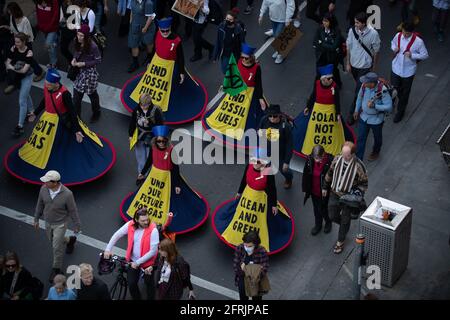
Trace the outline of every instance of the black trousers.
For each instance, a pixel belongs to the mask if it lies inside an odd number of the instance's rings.
[[[1,81],[5,80],[6,76],[6,70],[5,63],[7,59],[8,53],[13,44],[13,42],[12,38],[7,37],[9,38],[0,39],[0,81]]]
[[[403,78],[399,76],[393,72],[391,72],[391,83],[396,89],[398,93],[399,102],[398,103],[398,108],[397,112],[402,115],[404,115],[409,99],[409,97],[414,78],[415,75],[411,76],[412,77]]]
[[[350,111],[350,116],[352,116],[355,110],[357,96],[362,85],[360,81],[360,77],[366,74],[371,71],[371,68],[354,68],[352,65],[351,69],[351,73],[356,83],[354,98],[352,104]]]
[[[79,117],[81,118],[81,105],[84,94],[84,93],[80,92],[75,89],[73,91],[73,103]],[[90,98],[92,110],[93,115],[97,115],[100,113],[100,109],[99,96],[97,92],[96,90],[95,92],[87,96]]]
[[[312,200],[313,204],[315,220],[315,226],[318,227],[322,227],[323,222],[324,220],[327,224],[331,221],[328,214],[328,198],[323,199],[314,195],[311,195]]]
[[[307,0],[306,13],[306,17],[315,21],[319,24],[321,25],[322,23],[322,18],[325,13],[329,11],[328,10],[329,1],[323,0]]]
[[[127,279],[130,292],[133,300],[142,300],[141,294],[138,286],[138,282],[140,277],[140,272],[143,272],[139,269],[134,269],[130,268],[127,272]],[[155,272],[152,272],[151,275],[145,275],[143,276],[147,294],[147,300],[155,300],[155,285],[154,276]]]
[[[204,39],[203,36],[204,31],[207,25],[207,23],[200,24],[198,23],[193,23],[193,27],[192,32],[193,32],[194,50],[194,56],[198,57],[202,56],[202,49],[205,49],[211,51],[214,49],[213,45]]]
[[[34,57],[33,57],[30,65],[33,70],[33,72],[36,76],[40,76],[41,75],[43,71],[42,67],[38,64]],[[31,42],[28,42],[27,45],[31,50],[33,50]]]
[[[60,43],[61,54],[65,57],[68,63],[70,64],[73,58],[73,55],[69,49],[70,43],[75,39],[76,35],[76,31],[73,30],[69,30],[69,29],[65,27],[60,29],[61,42]]]
[[[246,297],[245,288],[244,278],[242,277],[240,277],[239,280],[239,294],[240,300],[245,300],[243,301],[249,300],[249,298],[247,295]],[[262,300],[262,296],[255,296],[251,298],[253,299],[251,300]]]
[[[351,214],[353,210],[349,207],[343,204],[339,203],[339,197],[331,191],[328,207],[329,212],[331,220],[339,225],[338,238],[338,242],[344,242],[345,239],[350,227],[351,223]]]

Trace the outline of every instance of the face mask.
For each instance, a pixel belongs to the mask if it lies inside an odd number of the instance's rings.
[[[248,255],[251,255],[254,251],[254,247],[248,247],[244,246],[244,248]]]
[[[225,21],[227,26],[232,26],[234,23],[230,21],[226,20]]]

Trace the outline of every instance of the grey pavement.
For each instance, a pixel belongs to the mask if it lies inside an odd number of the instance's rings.
[[[408,269],[391,289],[386,287],[371,292],[381,299],[450,299],[450,248],[448,242],[450,230],[450,175],[435,142],[450,120],[450,38],[443,45],[436,42],[431,29],[431,12],[429,2],[419,2],[422,21],[419,28],[431,57],[419,65],[405,119],[401,123],[393,125],[391,117],[387,119],[384,129],[384,143],[379,161],[367,164],[369,175],[369,189],[365,199],[369,203],[378,195],[414,208]],[[282,178],[277,176],[278,196],[293,211],[296,229],[293,243],[285,251],[270,258],[270,277],[272,288],[267,299],[352,299],[352,280],[348,273],[353,267],[353,239],[358,232],[358,222],[353,220],[344,252],[340,255],[334,255],[331,250],[337,238],[337,227],[328,235],[321,233],[314,238],[309,234],[314,222],[311,201],[304,206],[300,184],[301,175],[296,173],[293,189],[286,191],[282,188]],[[94,131],[107,137],[114,143],[118,156],[117,163],[110,172],[98,181],[73,188],[83,224],[83,233],[105,242],[122,223],[118,210],[121,200],[128,192],[133,191],[136,168],[134,155],[128,151],[127,129],[129,117],[104,109],[100,122],[90,126]],[[303,37],[282,65],[274,65],[271,47],[260,56],[265,94],[271,102],[279,103],[286,112],[294,116],[302,110],[312,87],[314,75],[314,55],[311,43],[316,27],[315,23],[305,18],[303,13],[302,25]],[[181,252],[190,263],[193,274],[204,279],[233,290],[232,251],[220,242],[213,232],[210,219],[199,229],[176,239]],[[27,267],[45,281],[50,273],[50,249],[43,232],[36,232],[29,226],[0,215],[0,254],[8,249],[16,250]],[[243,165],[182,165],[181,170],[189,183],[207,198],[212,209],[235,194],[244,169]],[[130,60],[126,45],[126,38],[117,38],[118,17],[112,15],[106,28],[108,47],[99,70],[101,83],[120,88],[130,76],[125,72]],[[25,184],[13,178],[1,167],[0,172],[0,205],[32,215],[39,187]],[[373,1],[382,7],[382,47],[380,63],[377,70],[381,76],[389,78],[391,56],[389,44],[400,16],[400,7],[388,8],[384,1]],[[0,154],[5,155],[9,148],[19,142],[9,137],[17,118],[17,92],[7,97],[0,95],[0,116],[2,120]],[[194,63],[187,62],[188,69],[204,83],[211,100],[222,81],[220,67],[204,60]],[[267,17],[263,27],[257,27],[257,9],[249,16],[240,15],[248,27],[247,42],[260,48],[265,41],[264,32],[269,26]],[[80,243],[71,257],[67,257],[65,265],[89,262],[96,266],[98,250]],[[353,95],[354,85],[351,76],[341,72],[343,81],[342,100],[344,111],[348,111]],[[45,64],[48,58],[42,47],[42,35],[36,41],[38,62]],[[337,14],[341,25],[345,25],[345,10],[349,1],[339,1]],[[200,299],[225,299],[211,291],[197,288]],[[33,86],[32,92],[33,102],[38,103],[42,97],[42,90]],[[192,39],[184,41],[186,60],[193,52]],[[215,26],[209,26],[204,35],[212,43],[215,39]],[[89,115],[90,106],[83,103],[84,117]],[[367,144],[369,149],[373,140],[370,136]],[[32,126],[27,126],[26,135],[31,132]],[[62,57],[61,69],[66,70]],[[20,5],[32,2],[21,0]]]

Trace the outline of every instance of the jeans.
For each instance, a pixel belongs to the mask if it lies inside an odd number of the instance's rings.
[[[51,65],[56,66],[57,61],[57,57],[58,37],[58,32],[50,32],[52,33],[45,34],[45,47],[47,48],[49,55],[50,63]]]
[[[129,268],[127,272],[127,277],[129,289],[133,300],[142,300],[141,294],[138,285],[141,273],[142,272],[139,267],[136,271],[136,269]],[[144,274],[143,278],[146,288],[147,296],[147,300],[155,300],[155,285],[154,276],[155,272],[152,272],[151,275]]]
[[[224,75],[225,75],[226,72],[228,67],[230,57],[225,57],[227,56],[222,55],[221,60],[221,69]]]
[[[84,93],[80,92],[75,89],[74,88],[73,97],[73,103],[79,117],[81,118],[81,105],[84,94]],[[95,92],[87,96],[90,98],[92,111],[93,115],[96,115],[100,113],[99,95],[98,94],[96,90]]]
[[[149,155],[150,149],[150,147],[146,145],[143,141],[138,141],[135,146],[135,154],[138,166],[138,174],[140,174],[145,165],[147,159]]]
[[[97,1],[97,7],[95,11],[95,30],[96,32],[100,32],[101,30],[101,26],[102,18],[104,14],[104,7],[102,1]]]
[[[350,111],[350,116],[353,116],[355,109],[356,104],[357,96],[362,85],[360,81],[360,77],[366,74],[371,71],[371,68],[363,68],[359,69],[352,66],[351,69],[351,73],[356,83],[354,98]]]
[[[285,26],[285,23],[281,22],[277,22],[271,21],[272,24],[273,36],[274,37],[276,38],[283,30]]]
[[[199,57],[203,56],[202,55],[202,49],[206,49],[210,51],[211,52],[214,48],[212,44],[205,40],[202,36],[207,24],[206,22],[202,24],[197,23],[193,23],[193,28],[192,33],[193,31],[194,51],[194,56]]]
[[[368,135],[370,130],[372,130],[374,137],[374,144],[372,152],[376,154],[380,152],[382,144],[382,131],[383,123],[377,125],[369,124],[361,119],[359,119],[358,129],[357,150],[356,154],[359,159],[362,160],[365,152],[366,143]]]
[[[346,205],[339,203],[339,197],[333,192],[331,192],[328,207],[330,218],[335,223],[339,224],[338,239],[339,242],[344,242],[347,234],[349,230],[351,223],[351,217],[352,209]]]
[[[239,294],[240,300],[249,300],[249,298],[250,297],[246,296],[245,287],[244,279],[245,278],[241,277],[239,279]],[[251,300],[262,300],[262,296],[255,296],[251,298],[253,299]]]
[[[27,113],[33,111],[33,104],[32,99],[30,95],[30,93],[32,82],[32,74],[30,74],[22,78],[20,87],[19,98],[19,120],[18,125],[22,127],[24,126],[24,124],[26,117]]]
[[[399,99],[397,108],[398,108],[397,112],[402,115],[404,115],[409,99],[409,97],[414,78],[415,75],[412,76],[407,78],[403,78],[399,76],[393,72],[391,72],[391,83],[396,89],[398,93],[398,97]]]
[[[65,251],[65,245],[68,240],[65,235],[67,228],[67,224],[53,225],[46,223],[46,234],[52,245],[53,253],[53,263],[52,267],[55,268],[62,269],[63,263],[63,259]]]
[[[312,194],[311,195],[313,205],[315,220],[315,226],[321,228],[324,220],[327,223],[331,222],[331,221],[328,214],[328,198],[323,199]]]

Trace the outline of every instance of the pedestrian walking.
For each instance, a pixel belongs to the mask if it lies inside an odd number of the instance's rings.
[[[45,39],[45,47],[48,52],[49,58],[49,64],[46,66],[49,68],[56,68],[57,66],[58,54],[57,56],[58,38],[59,33],[60,11],[60,5],[59,0],[35,0],[36,6],[36,10],[37,30],[41,31],[44,35]]]
[[[115,232],[108,244],[103,255],[104,259],[110,259],[112,249],[120,238],[127,236],[128,242],[125,259],[132,264],[127,271],[127,277],[129,289],[133,300],[141,300],[141,293],[138,286],[138,282],[144,270],[151,266],[155,265],[158,252],[159,234],[156,224],[150,221],[147,208],[142,208],[136,212],[132,220],[123,225],[120,229]],[[155,300],[155,289],[154,272],[143,275],[145,286],[146,284],[147,300]]]
[[[373,0],[350,0],[346,16],[348,23],[349,28],[351,28],[354,24],[354,19],[357,14],[361,12],[369,13],[368,12],[368,7],[372,5],[373,4]]]
[[[99,96],[97,92],[98,80],[99,75],[96,66],[102,62],[101,54],[97,45],[92,39],[87,25],[81,25],[80,29],[77,32],[74,57],[71,63],[72,67],[77,67],[79,71],[74,81],[73,100],[78,115],[81,119],[81,104],[84,94],[88,95],[91,102],[92,114],[89,122],[94,123],[99,120],[101,114]]]
[[[269,155],[271,149],[271,143],[279,143],[278,144],[279,152],[278,159],[280,166],[280,173],[285,177],[284,188],[289,189],[292,187],[293,173],[289,166],[293,153],[293,141],[292,126],[283,114],[279,105],[275,104],[271,104],[267,109],[266,114],[262,119],[258,127],[258,134],[271,142],[268,145]]]
[[[295,10],[295,4],[294,0],[263,0],[261,7],[258,22],[261,26],[264,14],[268,11],[272,26],[273,33],[273,37],[277,37],[283,31],[284,27],[289,25]],[[285,59],[276,50],[272,56],[276,64],[282,63]]]
[[[209,60],[212,60],[214,47],[213,45],[203,38],[203,34],[206,28],[208,20],[208,16],[210,12],[209,4],[209,0],[200,0],[200,8],[194,20],[192,31],[193,36],[194,48],[194,55],[190,59],[191,63],[202,59],[202,50],[205,49],[209,51]]]
[[[51,243],[53,252],[53,257],[52,272],[49,281],[51,283],[56,275],[62,273],[64,250],[64,244],[66,244],[65,253],[70,254],[73,252],[75,243],[77,239],[76,236],[65,237],[68,226],[69,218],[74,222],[74,234],[81,232],[81,225],[75,200],[72,192],[60,182],[62,178],[57,171],[51,170],[39,179],[44,183],[40,190],[34,217],[34,227],[39,230],[39,220],[42,215],[44,217],[46,232],[47,236]]]
[[[190,266],[180,254],[174,242],[169,239],[163,239],[159,245],[159,256],[156,266],[156,270],[151,266],[145,269],[145,274],[150,274],[154,272],[157,273],[155,277],[157,281],[156,288],[157,286],[157,300],[181,300],[185,288],[189,288],[188,299],[195,299],[196,297],[193,290],[193,286],[190,279],[191,275],[190,270]]]
[[[359,159],[363,161],[367,137],[370,130],[372,130],[374,137],[374,145],[371,153],[368,158],[368,161],[375,161],[379,156],[382,144],[382,130],[386,113],[391,112],[393,107],[391,97],[383,83],[379,81],[378,74],[370,72],[360,78],[362,85],[358,94],[354,117],[356,122],[359,117],[358,128],[358,133],[357,150],[356,154]]]
[[[164,117],[161,109],[152,103],[151,95],[148,93],[144,93],[140,97],[138,106],[133,111],[129,126],[129,140],[132,140],[137,129],[137,141],[134,147],[135,149],[135,154],[138,166],[138,173],[141,173],[142,169],[143,169],[150,152],[152,138],[154,137],[152,131],[153,127],[163,125],[164,121]]]
[[[399,99],[397,111],[394,118],[394,123],[400,122],[405,114],[412,86],[417,69],[418,62],[425,60],[429,56],[423,40],[414,31],[415,28],[413,23],[409,21],[402,23],[402,32],[397,33],[391,41],[391,49],[394,53],[394,57],[392,61],[391,83],[397,90]]]
[[[242,238],[243,243],[237,246],[234,253],[233,267],[235,275],[235,285],[238,287],[240,300],[249,300],[250,297],[246,294],[244,278],[245,278],[245,267],[249,265],[261,265],[261,276],[267,275],[269,266],[269,259],[265,248],[260,245],[261,241],[257,231],[252,230],[244,234]],[[256,296],[251,296],[252,300],[262,300],[262,295],[254,295]]]
[[[313,205],[315,224],[311,231],[311,235],[315,236],[322,230],[323,222],[325,222],[324,231],[327,234],[331,232],[332,227],[332,223],[329,217],[328,208],[329,192],[325,196],[321,193],[324,188],[324,182],[325,176],[332,163],[333,157],[331,154],[326,153],[324,148],[320,145],[313,146],[312,152],[307,159],[304,166],[302,178],[302,190],[304,194],[304,205],[310,196],[311,197]]]
[[[74,0],[64,0],[61,5],[61,9],[63,14],[63,16],[60,22],[60,49],[61,53],[64,57],[69,65],[70,65],[73,58],[73,55],[70,49],[69,50],[70,46],[75,39],[76,35],[76,30],[69,29],[67,22],[73,13],[68,12],[68,8],[75,4]]]
[[[17,88],[20,88],[19,97],[19,117],[17,126],[13,130],[12,134],[15,138],[24,134],[24,125],[28,115],[33,112],[34,108],[32,99],[30,94],[32,81],[32,72],[31,68],[33,53],[31,49],[26,44],[28,41],[28,36],[23,33],[17,33],[14,37],[14,46],[10,49],[6,63],[7,80],[6,78],[7,87],[3,90],[5,94],[9,94]]]
[[[110,293],[106,284],[101,280],[93,275],[93,267],[89,264],[83,263],[79,265],[80,272],[81,284],[80,289],[77,289],[76,294],[77,300],[111,300]]]
[[[347,54],[346,71],[351,73],[356,84],[353,102],[351,107],[349,116],[347,121],[349,125],[353,125],[355,122],[353,115],[355,108],[357,95],[361,86],[359,79],[368,72],[375,70],[381,45],[381,41],[378,32],[371,26],[367,24],[368,15],[364,12],[361,12],[355,15],[354,25],[349,31],[346,43],[347,49]]]
[[[329,194],[329,198],[328,209],[331,220],[339,225],[338,239],[333,250],[335,254],[339,254],[343,252],[345,240],[351,224],[352,213],[357,210],[359,214],[359,209],[362,205],[364,194],[367,190],[368,184],[368,176],[365,166],[361,160],[355,156],[356,148],[353,143],[346,141],[343,146],[341,154],[335,157],[325,177],[324,189],[322,189],[322,196],[325,197]]]
[[[56,275],[53,281],[53,285],[49,290],[48,297],[47,295],[47,300],[76,300],[76,293],[72,289],[68,289],[67,286],[67,280],[65,276],[61,274],[57,274],[59,275]]]
[[[433,0],[433,12],[432,16],[433,30],[436,35],[439,42],[444,42],[444,34],[448,20],[449,13],[450,7],[450,0]]]

